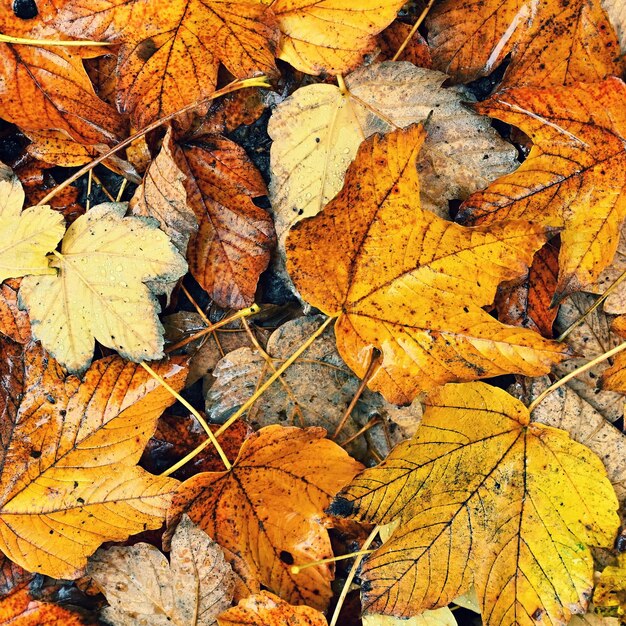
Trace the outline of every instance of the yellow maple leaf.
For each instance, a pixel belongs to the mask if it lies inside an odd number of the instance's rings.
[[[368,139],[361,146],[354,163],[349,168],[342,192],[317,216],[298,223],[287,237],[287,269],[304,299],[330,316],[339,316],[335,328],[339,353],[360,378],[366,374],[374,347],[381,351],[384,359],[369,381],[369,387],[382,393],[389,402],[409,403],[420,391],[430,389],[445,382],[469,380],[513,372],[534,376],[549,370],[551,364],[563,358],[567,348],[542,338],[534,331],[502,325],[481,308],[493,301],[498,283],[524,274],[536,249],[546,240],[542,227],[518,221],[466,229],[419,208],[420,189],[415,162],[425,134],[421,126],[411,126],[406,129]]]
[[[561,430],[531,422],[527,408],[504,391],[481,383],[444,385],[429,396],[421,425],[413,439],[398,445],[381,465],[364,471],[332,502],[330,513],[383,524],[400,520],[392,538],[366,560],[361,573],[365,611],[407,617],[448,603],[474,583],[486,625],[533,625],[539,620],[548,626],[566,623],[572,612],[584,612],[593,584],[593,559],[589,546],[611,547],[619,524],[617,500],[600,459]]]
[[[157,314],[160,309],[154,293],[161,286],[179,278],[187,271],[186,263],[154,221],[138,217],[124,217],[126,204],[108,203],[94,207],[69,227],[62,243],[61,251],[50,258],[50,266],[58,271],[54,276],[28,276],[22,281],[19,294],[29,313],[34,335],[51,354],[72,372],[84,371],[92,358],[95,340],[118,351],[124,357],[133,360],[157,359],[162,357],[163,337]]]

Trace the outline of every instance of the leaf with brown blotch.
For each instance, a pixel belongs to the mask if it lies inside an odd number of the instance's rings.
[[[558,277],[558,247],[552,242],[547,242],[534,256],[531,265],[525,277],[510,284],[504,284],[499,287],[494,304],[498,312],[498,319],[503,323],[532,329],[547,338],[553,338],[552,327],[558,313],[558,306],[551,306],[553,296],[556,289]]]
[[[584,612],[593,586],[594,566],[590,546],[611,547],[619,526],[618,503],[600,459],[561,430],[531,422],[527,407],[503,391],[482,383],[448,384],[428,395],[423,421],[413,439],[400,445],[378,466],[364,471],[333,501],[329,513],[385,525],[397,519],[399,524],[389,540],[365,560],[361,573],[364,612],[409,617],[426,609],[442,607],[475,584],[485,626],[533,626],[537,621],[554,626],[566,623],[573,612]]]
[[[187,196],[184,185],[185,177],[174,160],[173,152],[175,148],[172,142],[172,132],[171,127],[164,138],[158,155],[152,160],[145,173],[143,182],[137,189],[129,204],[131,213],[138,216],[155,218],[159,223],[161,228],[168,236],[181,255],[185,256],[190,236],[199,228],[194,212],[187,204]]]
[[[215,89],[220,62],[237,78],[245,78],[260,74],[275,74],[274,54],[278,41],[278,29],[273,12],[257,0],[186,0],[165,5],[147,0],[101,0],[96,1],[72,0],[60,12],[54,26],[71,35],[83,38],[121,42],[117,68],[118,80],[118,105],[121,111],[130,114],[133,126],[140,128],[183,107],[208,97]],[[200,114],[207,109],[204,105],[195,111]]]
[[[445,0],[435,6],[427,17],[428,39],[432,49],[434,66],[448,74],[457,82],[467,82],[489,74],[511,53],[511,60],[504,78],[504,85],[508,87],[530,85],[546,87],[572,84],[576,82],[595,82],[612,75],[621,75],[625,67],[617,38],[600,0],[547,0],[538,4],[524,0]]]
[[[0,550],[25,569],[58,578],[76,578],[90,556],[103,541],[122,541],[131,534],[161,526],[177,481],[149,474],[136,465],[162,411],[174,402],[173,396],[139,366],[116,357],[101,359],[91,366],[83,380],[65,374],[58,364],[32,344],[23,355],[17,344],[1,339],[4,357],[0,363],[0,430],[3,442],[0,451],[1,490],[0,495]],[[175,389],[182,389],[187,371],[179,359],[153,364],[154,370]]]
[[[219,546],[184,515],[173,536],[169,561],[158,549],[148,543],[139,543],[128,547],[118,546],[98,550],[89,561],[86,573],[94,579],[105,595],[110,605],[100,613],[111,626],[131,626],[137,624],[191,626],[214,626],[218,615],[231,605],[234,586],[234,575]]]
[[[184,259],[176,250],[165,233],[159,230],[156,221],[126,215],[126,203],[105,203],[92,208],[69,227],[64,237],[60,251],[50,258],[50,276],[28,276],[21,281],[19,299],[29,312],[33,335],[53,356],[73,373],[85,371],[91,361],[96,341],[117,351],[126,358],[137,361],[157,359],[163,356],[162,328],[157,315],[160,310],[156,295],[164,290],[165,286],[184,275],[187,268]]]
[[[283,626],[287,624],[291,626],[327,626],[327,622],[323,614],[318,611],[307,606],[293,606],[271,593],[262,591],[240,601],[238,605],[221,614],[216,622],[221,626]]]
[[[99,623],[97,619],[88,615],[80,609],[66,607],[56,603],[39,601],[32,596],[28,588],[22,588],[0,601],[0,623],[10,626],[95,626]]]
[[[409,403],[422,390],[429,390],[448,381],[463,381],[515,372],[533,376],[549,371],[551,364],[565,358],[567,347],[545,340],[533,331],[502,325],[481,308],[493,301],[498,283],[524,274],[534,252],[546,241],[542,227],[518,221],[466,229],[418,208],[419,186],[415,163],[426,132],[420,125],[411,127],[368,139],[361,146],[354,163],[349,167],[343,189],[319,216],[298,223],[287,238],[287,268],[299,292],[306,301],[329,315],[338,316],[335,328],[338,350],[345,362],[360,378],[366,374],[374,348],[381,350],[384,359],[368,382],[370,388],[381,392],[390,403]]]
[[[509,219],[524,219],[549,226],[563,228],[559,261],[560,269],[555,301],[594,282],[612,259],[618,246],[620,228],[626,212],[626,148],[626,109],[623,105],[626,94],[626,86],[620,79],[612,77],[598,84],[543,89],[535,88],[510,89],[474,106],[478,111],[518,127],[531,137],[533,146],[526,160],[516,171],[497,180],[486,189],[473,195],[461,205],[460,216],[466,221],[489,223]]]
[[[71,53],[72,49],[59,46],[50,47],[7,43],[0,43],[0,116],[26,130],[58,129],[68,133],[74,140],[87,144],[109,144],[118,141],[124,134],[124,123],[117,111],[97,97],[79,56]],[[43,26],[41,16],[28,20],[17,18],[9,0],[3,0],[0,4],[0,33],[23,38],[57,40],[63,38]]]
[[[268,212],[256,206],[251,199],[267,194],[263,179],[242,148],[233,142],[219,135],[209,135],[180,146],[175,150],[175,160],[186,178],[184,182],[188,201],[198,220],[198,230],[189,243],[187,258],[192,275],[219,307],[240,309],[253,304],[259,275],[267,268],[275,241],[273,222]]]
[[[31,333],[30,322],[27,313],[18,307],[18,292],[20,281],[16,279],[9,279],[0,284],[0,334],[4,335],[18,343],[24,344],[29,342],[31,338]]]
[[[325,609],[332,594],[330,584],[333,577],[333,565],[321,564],[294,575],[289,567],[330,557],[332,550],[326,527],[330,525],[323,513],[335,493],[349,482],[362,466],[331,440],[324,439],[325,431],[320,428],[299,429],[291,427],[269,426],[255,433],[244,442],[238,458],[229,471],[198,474],[184,482],[174,496],[168,516],[168,526],[185,512],[222,547],[237,576],[236,599],[259,591],[261,584],[290,603],[305,604],[321,610]]]
[[[343,0],[273,0],[270,5],[277,18],[281,33],[281,37],[278,57],[299,70],[311,74],[340,74],[353,70],[362,60],[364,55],[372,51],[376,44],[375,36],[393,21],[398,11],[404,5],[404,0],[361,0],[357,6]]]

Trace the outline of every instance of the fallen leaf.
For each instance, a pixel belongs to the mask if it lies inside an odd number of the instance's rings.
[[[121,43],[117,68],[118,80],[117,102],[121,111],[130,114],[133,126],[138,128],[211,95],[215,89],[220,62],[237,78],[276,73],[274,54],[278,40],[278,30],[273,13],[257,0],[185,0],[164,6],[145,0],[107,0],[97,3],[86,0],[71,0],[59,14],[54,26],[72,36]],[[206,106],[196,108],[196,113],[204,114]],[[186,123],[179,118],[177,122],[187,125],[191,118]]]
[[[427,610],[417,616],[407,619],[403,619],[380,615],[365,615],[361,618],[363,626],[457,626],[457,622],[451,610],[447,607],[443,607],[432,611]]]
[[[418,125],[383,136],[376,135],[363,143],[347,174],[344,188],[319,216],[300,223],[291,231],[286,244],[288,271],[303,299],[328,315],[339,317],[334,327],[340,356],[359,377],[365,376],[374,347],[382,351],[382,362],[368,382],[369,388],[381,392],[388,402],[409,404],[420,391],[431,389],[448,381],[463,381],[515,372],[533,376],[548,372],[551,364],[564,358],[566,347],[546,340],[530,330],[505,326],[488,315],[481,307],[492,302],[499,282],[522,275],[545,238],[541,227],[521,222],[509,222],[467,229],[418,208],[419,186],[415,162],[426,132]]]
[[[186,256],[189,239],[193,233],[197,231],[198,226],[194,212],[187,204],[187,196],[184,185],[185,176],[180,170],[174,159],[173,152],[175,148],[172,142],[172,132],[171,127],[164,138],[158,155],[152,160],[145,173],[143,182],[137,189],[129,204],[132,215],[155,218],[181,255]]]
[[[3,206],[0,215],[0,238],[2,242],[0,250],[0,281],[27,275],[39,275],[55,273],[48,265],[47,253],[55,249],[63,234],[65,229],[63,216],[48,206],[35,206],[22,210],[12,201]]]
[[[3,353],[0,397],[2,425],[0,516],[0,550],[26,570],[58,578],[77,578],[87,559],[103,541],[125,540],[130,534],[161,526],[172,493],[178,483],[172,479],[154,476],[135,466],[161,412],[175,401],[173,397],[139,366],[111,356],[95,362],[81,380],[65,374],[57,363],[33,345],[22,355],[21,348],[6,339],[3,343]],[[180,362],[153,364],[154,369],[175,389],[182,388],[186,372]]]
[[[95,340],[118,351],[123,357],[133,360],[157,359],[163,356],[162,328],[157,316],[160,308],[155,296],[145,283],[149,280],[152,288],[174,281],[186,272],[186,264],[156,223],[137,217],[125,217],[126,205],[122,203],[108,203],[94,207],[69,227],[62,243],[61,252],[50,259],[50,267],[57,270],[57,275],[36,277],[28,276],[22,280],[19,297],[27,308],[31,320],[33,335],[58,360],[72,372],[82,372],[88,367],[93,355]]]
[[[96,626],[99,622],[79,609],[72,609],[56,603],[42,602],[33,598],[31,594],[27,588],[23,588],[0,601],[0,623],[9,626],[63,626]]]
[[[18,292],[20,281],[15,279],[9,279],[0,284],[0,334],[4,335],[16,342],[24,344],[29,342],[31,338],[31,331],[29,318],[25,311],[19,309],[18,304]]]
[[[238,577],[235,594],[236,600],[259,591],[260,583],[290,603],[306,604],[321,611],[326,608],[332,594],[330,586],[334,571],[332,564],[320,564],[293,575],[290,568],[294,563],[301,564],[329,557],[332,551],[326,528],[329,524],[323,513],[335,493],[352,479],[362,466],[337,445],[324,437],[325,431],[320,428],[301,429],[289,427],[269,426],[255,433],[244,442],[238,458],[229,471],[198,474],[183,483],[173,499],[168,516],[168,527],[184,512],[219,543]]]
[[[532,263],[525,277],[499,287],[494,304],[498,312],[498,319],[503,323],[532,329],[547,338],[553,338],[552,327],[559,310],[558,306],[551,306],[553,296],[556,289],[558,277],[558,249],[553,242],[548,242],[534,255]]]
[[[315,426],[324,427],[332,437],[362,382],[347,367],[337,352],[332,329],[327,329],[246,412],[247,420],[256,428],[278,423],[284,426],[308,427]],[[206,396],[206,411],[212,422],[222,423],[251,396],[320,325],[324,319],[320,316],[308,316],[286,322],[271,335],[265,350],[270,355],[274,371],[270,367],[265,358],[255,350],[244,347],[229,353],[218,363],[213,372],[215,379]],[[340,441],[351,438],[374,417],[388,420],[391,413],[406,413],[408,421],[418,422],[414,412],[409,408],[397,409],[388,403],[378,394],[365,390],[360,397],[342,431]],[[382,429],[379,425],[368,431],[369,441],[359,438],[346,448],[352,457],[364,460],[369,442],[380,457],[389,453],[389,444],[378,445],[370,438]]]
[[[116,546],[98,550],[89,561],[86,573],[94,579],[105,595],[110,606],[101,612],[107,623],[117,626],[145,625],[156,626],[175,624],[179,626],[210,626],[217,624],[216,617],[231,605],[234,586],[234,575],[219,546],[187,517],[183,516],[173,536],[169,561],[158,549],[148,543],[141,543],[128,547]]]
[[[241,600],[238,605],[221,614],[218,618],[218,626],[286,626],[327,626],[327,622],[323,614],[318,611],[307,606],[292,606],[275,595],[265,591],[261,592]]]
[[[377,132],[385,132],[428,119],[428,135],[418,161],[420,173],[422,207],[444,216],[448,216],[448,200],[462,199],[518,166],[516,151],[495,132],[487,118],[477,115],[462,103],[474,98],[462,88],[445,89],[441,87],[447,76],[403,62],[386,62],[358,70],[346,77],[346,94],[334,85],[319,84],[302,87],[275,109],[269,123],[268,132],[272,138],[270,195],[279,238],[284,239],[288,230],[298,221],[317,214],[341,189],[345,174],[363,139]]]
[[[187,178],[184,182],[189,204],[195,213],[199,226],[197,234],[191,240],[187,257],[191,274],[219,307],[240,309],[253,304],[259,275],[267,268],[275,239],[273,223],[270,215],[253,203],[252,199],[267,194],[262,177],[242,148],[233,142],[219,135],[203,137],[177,147],[175,154],[176,162]]]
[[[58,129],[64,131],[77,141],[87,144],[105,144],[117,142],[124,135],[124,123],[116,110],[97,97],[79,56],[69,53],[71,49],[60,46],[43,47],[8,43],[0,43],[0,116],[26,130]],[[57,40],[62,38],[43,24],[41,16],[26,20],[19,19],[12,9],[11,0],[2,0],[0,11],[0,32],[6,35],[23,38]]]
[[[621,75],[624,70],[624,61],[621,57],[617,37],[599,0],[550,0],[540,3],[529,3],[524,0],[505,2],[498,0],[445,0],[434,7],[427,17],[428,37],[435,67],[451,75],[456,82],[467,82],[489,74],[510,54],[511,58],[501,87],[531,85],[544,87],[552,85],[568,85],[577,82],[595,82],[612,75]]]
[[[618,246],[619,230],[626,212],[626,196],[624,192],[626,117],[623,101],[626,96],[626,85],[617,78],[609,78],[601,83],[558,88],[524,88],[507,90],[474,107],[479,111],[522,129],[533,141],[532,149],[523,164],[514,172],[497,180],[486,189],[473,195],[461,205],[460,215],[466,220],[485,222],[520,218],[563,229],[559,256],[560,274],[554,301],[593,283],[612,259]]]
[[[362,60],[364,55],[372,51],[376,44],[375,36],[394,20],[398,11],[404,5],[404,0],[361,0],[358,6],[354,6],[342,0],[273,0],[270,5],[280,25],[281,36],[278,57],[289,63],[298,70],[311,74],[340,74],[353,70]]]
[[[618,556],[617,564],[605,567],[601,573],[593,594],[593,601],[596,612],[603,616],[622,618],[626,613],[626,559],[623,553]]]
[[[619,524],[617,500],[600,459],[561,430],[531,422],[526,407],[502,390],[479,383],[441,386],[428,397],[422,424],[413,440],[398,445],[381,465],[364,471],[333,501],[329,513],[383,524],[398,519],[400,524],[390,540],[366,559],[361,572],[364,611],[406,617],[447,604],[475,583],[485,625],[533,624],[540,619],[545,624],[564,624],[573,612],[584,612],[593,584],[593,561],[589,545],[611,547]]]
[[[407,38],[411,32],[412,26],[399,21],[395,21],[378,35],[378,44],[381,49],[380,56],[376,59],[387,60],[391,60]],[[430,49],[426,41],[418,31],[412,35],[407,45],[398,58],[397,61],[407,61],[419,67],[432,68],[432,58]]]

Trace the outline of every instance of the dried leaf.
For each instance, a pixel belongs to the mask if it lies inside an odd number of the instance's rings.
[[[189,245],[188,260],[191,273],[219,307],[240,309],[252,304],[259,275],[267,268],[275,239],[273,223],[270,215],[253,203],[252,199],[266,194],[265,184],[260,174],[240,146],[219,135],[211,135],[181,146],[176,150],[175,158],[180,168],[187,178],[184,182],[189,203],[198,220],[199,228]]]
[[[150,280],[152,288],[174,281],[185,273],[186,265],[165,234],[158,229],[155,222],[136,217],[124,217],[126,204],[108,203],[93,208],[69,227],[62,243],[61,253],[50,259],[50,266],[58,271],[58,275],[24,278],[20,288],[20,299],[27,307],[33,328],[33,334],[51,354],[72,372],[84,372],[92,359],[95,341],[117,350],[123,356],[132,360],[156,359],[163,356],[162,328],[157,316],[160,308],[155,296],[145,283]]]
[[[122,42],[117,68],[118,78],[118,105],[121,111],[131,115],[132,124],[138,128],[211,95],[215,88],[220,62],[237,78],[275,73],[274,54],[278,39],[278,30],[273,13],[257,0],[187,0],[163,5],[144,0],[70,0],[60,12],[54,25],[70,35],[88,39]],[[202,106],[196,110],[202,115]]]
[[[568,85],[578,82],[595,82],[612,75],[620,75],[624,70],[624,61],[620,56],[618,40],[599,0],[550,0],[540,3],[529,3],[524,0],[501,1],[497,0],[445,0],[432,9],[427,19],[428,33],[435,67],[451,75],[456,82],[466,82],[491,73],[510,53],[511,60],[504,78],[504,86],[532,85],[544,87],[552,85]]]
[[[346,77],[347,94],[334,85],[320,84],[302,87],[276,108],[269,123],[268,132],[274,141],[271,150],[272,179],[270,186],[270,196],[277,223],[277,234],[283,239],[291,226],[300,220],[317,214],[341,189],[348,166],[355,156],[362,140],[377,132],[385,132],[429,119],[427,139],[418,161],[422,187],[421,196],[422,206],[443,216],[448,214],[448,201],[454,198],[462,199],[502,175],[511,171],[517,164],[516,151],[495,132],[487,118],[477,115],[462,104],[473,97],[461,88],[445,89],[440,86],[446,78],[443,74],[414,66],[406,62],[398,63],[387,62],[358,70]]]
[[[105,550],[101,549],[90,559],[87,572],[102,590],[111,606],[103,611],[106,622],[115,626],[165,626],[173,623],[179,626],[210,626],[217,624],[216,617],[231,604],[234,586],[234,575],[219,546],[184,515],[173,536],[169,564],[166,557],[153,546],[143,542],[129,547],[114,546]]]
[[[572,613],[585,610],[593,583],[593,560],[589,546],[612,546],[619,523],[617,501],[600,459],[561,430],[530,422],[528,411],[520,402],[499,389],[479,383],[440,387],[428,397],[423,421],[414,439],[399,445],[380,466],[363,471],[335,500],[328,511],[335,514],[378,523],[401,522],[391,539],[366,560],[361,572],[364,611],[408,617],[425,609],[444,606],[475,583],[485,625],[535,624],[540,619],[547,624],[564,624]]]
[[[361,61],[364,55],[372,50],[376,44],[375,36],[394,20],[398,11],[404,5],[404,0],[360,0],[358,6],[347,3],[343,0],[272,0],[271,8],[275,14],[281,31],[281,37],[278,57],[288,62],[298,70],[311,74],[340,74],[353,70]]]
[[[303,603],[323,611],[331,596],[330,582],[333,577],[333,565],[323,564],[309,568],[296,575],[289,570],[293,563],[306,563],[329,557],[332,553],[323,513],[334,494],[354,476],[362,466],[351,458],[339,446],[324,438],[325,431],[320,428],[299,429],[270,426],[260,430],[245,441],[231,471],[198,474],[183,483],[174,497],[168,517],[168,525],[184,512],[220,544],[238,577],[235,599],[257,592],[261,583],[290,603]]]
[[[478,111],[520,128],[532,138],[533,146],[526,160],[515,172],[499,179],[484,191],[472,195],[461,207],[462,217],[481,222],[520,218],[563,229],[559,259],[560,271],[555,301],[594,282],[612,259],[618,246],[619,232],[626,210],[625,178],[626,164],[626,109],[622,106],[626,93],[626,85],[618,78],[610,78],[598,84],[546,89],[530,88],[511,89],[475,106]]]
[[[327,622],[323,614],[307,606],[293,606],[271,593],[262,590],[261,592],[240,601],[238,605],[223,613],[218,619],[219,626],[283,626],[287,624],[291,626],[327,626]]]
[[[522,221],[468,229],[446,221],[418,207],[419,187],[415,162],[425,134],[421,127],[414,126],[366,140],[348,171],[344,188],[319,216],[297,224],[287,239],[287,266],[294,283],[305,300],[328,315],[339,316],[335,326],[338,350],[345,362],[360,378],[366,374],[374,347],[381,351],[384,359],[367,384],[372,389],[381,392],[388,402],[408,403],[419,393],[451,380],[462,381],[514,372],[535,376],[549,371],[551,364],[564,358],[566,347],[545,340],[530,330],[505,326],[488,315],[481,307],[492,302],[498,283],[524,274],[534,252],[546,241],[541,228]]]
[[[4,341],[0,392],[2,445],[2,468],[0,502],[0,550],[25,569],[59,578],[76,578],[86,561],[103,541],[125,540],[130,534],[161,526],[172,493],[178,483],[172,479],[154,476],[135,466],[144,446],[153,432],[160,413],[175,401],[173,397],[140,367],[116,357],[110,357],[94,362],[81,383],[76,377],[65,375],[59,365],[35,347],[29,348],[23,357],[15,344]],[[186,372],[178,362],[152,364],[156,371],[176,389],[182,388]]]

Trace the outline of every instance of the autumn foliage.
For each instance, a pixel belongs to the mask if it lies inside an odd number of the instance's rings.
[[[626,322],[626,5],[623,0],[174,0],[0,0],[0,622],[13,625],[212,626],[461,626],[480,621],[487,626],[616,626],[626,615],[625,457]]]

